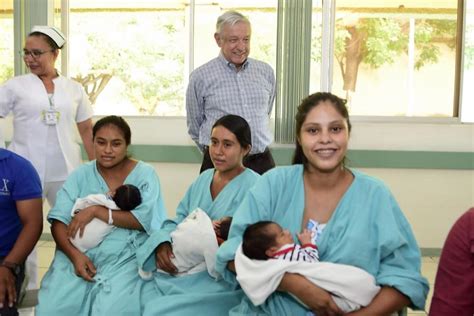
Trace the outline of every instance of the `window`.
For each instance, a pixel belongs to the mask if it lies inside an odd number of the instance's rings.
[[[452,117],[455,81],[457,4],[456,0],[436,1],[383,1],[337,0],[336,5],[333,64],[332,92],[347,99],[351,115],[376,116],[409,116]],[[313,38],[313,46],[316,50],[321,48],[319,36]],[[318,69],[314,68],[312,77],[319,77]],[[313,81],[311,91],[319,90]],[[314,63],[318,62],[318,54],[313,54]]]
[[[322,67],[321,69],[322,55],[323,26],[322,5],[322,0],[314,1],[313,2],[312,19],[311,42],[310,82],[310,93],[321,91],[321,76]]]
[[[102,84],[102,90],[95,101],[94,110],[97,115],[111,114],[136,115],[185,116],[185,91],[190,71],[217,56],[219,50],[213,38],[217,17],[225,11],[232,9],[239,10],[253,22],[252,56],[275,65],[276,19],[276,1],[260,1],[257,7],[249,1],[220,1],[208,2],[196,1],[194,8],[194,26],[192,30],[191,8],[188,2],[180,0],[152,1],[126,1],[104,0],[96,1],[70,0],[69,5],[69,75],[80,80],[97,80],[96,89]],[[193,48],[189,43],[193,39]],[[194,37],[190,36],[193,29]]]
[[[1,83],[14,76],[14,50],[13,13],[13,0],[0,0],[0,83]]]
[[[474,81],[474,2],[468,0],[466,10],[466,14],[464,40],[464,57],[463,55],[464,63],[463,76],[462,99],[462,119],[466,122],[474,122],[474,91],[472,88],[472,84]]]
[[[250,56],[268,62],[280,75],[282,65],[276,65],[277,35],[277,9],[282,0],[218,0],[214,1],[196,0],[142,0],[136,1],[114,0],[54,0],[54,24],[64,29],[68,25],[68,46],[61,56],[69,67],[60,69],[68,76],[89,82],[98,93],[94,101],[95,114],[183,116],[185,112],[184,98],[189,72],[218,55],[218,48],[213,37],[217,17],[223,12],[230,9],[238,10],[248,16],[252,23],[252,50]],[[462,47],[457,47],[457,23],[462,17],[457,0],[413,1],[386,0],[382,1],[354,0],[321,1],[312,0],[312,26],[303,32],[311,33],[311,51],[307,58],[310,70],[309,83],[297,81],[300,86],[309,87],[310,92],[328,90],[348,100],[351,115],[380,116],[453,117],[458,111],[455,99],[458,95],[457,86],[456,59]],[[13,0],[0,0],[1,27],[0,42],[0,81],[13,76]],[[463,86],[460,97],[464,105],[460,110],[464,117],[470,110],[473,97],[467,85],[472,81],[473,40],[472,1],[465,2],[467,9],[464,49]],[[329,33],[334,32],[333,52],[327,59]],[[328,25],[328,7],[334,5],[334,25]],[[299,43],[287,42],[284,47],[291,51]],[[300,5],[306,1],[288,1],[287,5]],[[68,21],[60,21],[61,12]],[[62,11],[61,3],[69,6]]]
[[[94,105],[94,112],[99,115],[117,113],[124,115],[182,115],[184,103],[184,94],[185,44],[187,40],[187,33],[185,28],[186,16],[186,7],[184,1],[124,1],[106,0],[96,1],[70,0],[69,26],[69,67],[71,77],[83,78],[89,75],[100,78],[104,75],[111,75],[110,80],[104,79],[96,84],[106,83]]]

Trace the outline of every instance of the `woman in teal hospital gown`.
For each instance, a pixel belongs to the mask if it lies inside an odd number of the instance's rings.
[[[121,117],[109,116],[98,121],[93,128],[93,141],[96,159],[79,167],[68,178],[59,193],[55,205],[48,215],[48,220],[52,225],[52,233],[57,245],[53,262],[43,279],[39,293],[39,304],[36,308],[36,314],[40,316],[65,315],[139,315],[140,311],[138,295],[133,296],[140,281],[137,271],[136,250],[146,239],[152,229],[151,224],[153,216],[155,222],[162,222],[166,214],[163,204],[159,181],[153,167],[140,161],[133,160],[127,156],[127,148],[130,143],[131,135],[129,126]],[[101,206],[92,206],[84,209],[71,218],[71,210],[77,198],[85,197],[90,194],[105,193],[113,190],[123,184],[132,184],[139,188],[143,201],[135,210],[116,211],[112,212]],[[68,238],[83,230],[84,226],[95,217],[116,227],[98,246],[82,253],[69,242]]]
[[[363,269],[372,274],[382,288],[371,304],[350,315],[388,315],[409,305],[415,309],[423,309],[428,289],[427,280],[420,275],[420,253],[409,224],[389,190],[382,182],[363,173],[346,167],[344,163],[351,126],[344,101],[329,93],[316,93],[306,98],[299,107],[296,117],[297,142],[293,165],[274,169],[259,179],[235,214],[229,238],[218,250],[216,268],[227,279],[233,282],[235,269],[233,262],[236,250],[242,239],[243,232],[248,225],[263,220],[275,221],[295,235],[308,227],[308,223],[315,223],[322,231],[317,241],[321,261],[352,265]],[[318,315],[338,315],[340,311],[328,293],[299,275],[285,273],[277,291],[263,304],[255,308],[246,297],[230,311],[230,315],[307,315],[311,310]]]
[[[155,232],[139,250],[137,254],[140,266],[146,271],[150,271],[159,268],[170,273],[170,275],[154,271],[152,280],[144,281],[141,300],[144,315],[225,315],[231,307],[239,303],[243,295],[241,290],[236,290],[234,285],[229,284],[222,280],[216,280],[209,275],[207,271],[177,277],[172,275],[177,272],[170,259],[172,248],[170,234],[185,217],[198,207],[205,211],[212,220],[218,220],[225,216],[232,216],[249,189],[260,176],[256,173],[244,167],[242,163],[244,156],[248,154],[251,148],[250,128],[244,119],[235,115],[227,115],[216,121],[212,129],[211,140],[209,151],[215,168],[203,172],[190,187],[178,207],[176,217],[172,220],[165,221],[161,230]]]

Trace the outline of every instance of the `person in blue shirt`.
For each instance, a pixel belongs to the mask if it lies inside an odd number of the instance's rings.
[[[134,288],[140,281],[136,257],[136,250],[147,238],[153,229],[151,222],[162,223],[166,213],[163,203],[159,180],[153,167],[141,161],[136,161],[128,156],[127,150],[131,140],[130,127],[123,118],[116,116],[107,116],[97,121],[93,129],[93,143],[96,160],[83,164],[70,175],[58,194],[56,204],[47,216],[51,226],[52,234],[57,246],[53,261],[42,281],[39,293],[39,304],[35,310],[37,316],[72,315],[136,315],[140,314],[139,297],[131,295]],[[124,184],[134,184],[140,191],[143,202],[133,210],[121,210],[111,211],[102,205],[94,205],[83,209],[72,218],[71,210],[76,200],[94,193],[104,193],[112,191]],[[95,218],[117,227],[109,233],[99,245],[83,252],[73,246],[69,239],[78,233],[82,235],[87,224]]]
[[[20,288],[24,278],[24,262],[36,244],[41,234],[43,225],[42,208],[42,195],[41,182],[37,172],[28,160],[8,150],[0,148],[0,316],[18,315],[16,304],[18,300]]]
[[[243,159],[249,152],[251,148],[251,134],[249,125],[242,117],[235,115],[226,115],[216,121],[212,128],[211,141],[209,147],[211,157],[215,168],[204,171],[193,183],[178,206],[176,213],[176,217],[165,221],[160,230],[152,234],[145,244],[138,250],[137,255],[139,266],[145,271],[154,271],[158,268],[170,274],[154,272],[152,280],[144,282],[141,298],[142,310],[142,315],[226,315],[229,309],[238,303],[244,293],[221,279],[215,279],[206,271],[178,277],[172,276],[179,272],[171,259],[174,255],[171,234],[176,228],[189,214],[198,208],[202,209],[212,221],[221,221],[224,216],[232,216],[250,188],[259,177],[257,173],[243,166]]]
[[[235,268],[233,262],[236,250],[241,243],[244,230],[248,225],[265,220],[276,222],[295,236],[312,221],[323,227],[317,242],[321,261],[351,265],[363,269],[375,277],[376,281],[382,288],[370,304],[350,315],[388,315],[409,305],[414,309],[424,309],[426,297],[429,289],[427,281],[420,273],[421,262],[419,249],[408,222],[390,191],[381,181],[344,165],[351,127],[345,101],[330,93],[315,93],[304,99],[298,108],[296,116],[296,148],[292,166],[279,167],[268,172],[259,179],[235,213],[229,238],[218,250],[216,268],[229,282],[233,282]],[[277,289],[263,304],[256,307],[246,297],[230,311],[230,315],[306,315],[311,311],[318,315],[338,315],[342,313],[328,292],[316,286],[299,274],[285,273]]]

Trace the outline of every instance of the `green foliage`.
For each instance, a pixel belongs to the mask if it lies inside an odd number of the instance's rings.
[[[467,45],[465,48],[465,53],[464,58],[465,56],[464,63],[464,67],[467,69],[471,69],[474,65],[474,45]]]
[[[5,19],[0,19],[0,80],[0,84],[14,76],[14,59],[12,47],[13,47],[13,17]]]
[[[164,10],[152,12],[121,12],[117,13],[103,12],[92,12],[71,14],[71,29],[78,30],[73,33],[70,43],[78,47],[71,49],[71,72],[73,76],[78,74],[85,75],[89,73],[107,73],[112,74],[114,79],[119,79],[123,84],[121,95],[118,99],[127,100],[136,107],[140,114],[149,115],[155,114],[180,115],[184,113],[185,80],[184,75],[185,49],[184,45],[188,40],[185,25],[185,14],[183,10]],[[264,22],[264,32],[257,31],[252,39],[251,57],[272,63],[275,53],[274,36],[267,36],[268,31],[274,32],[274,21],[276,17],[276,13],[269,14],[256,11],[251,14],[251,20]],[[214,34],[206,34],[209,38]]]
[[[385,64],[391,64],[403,54],[407,54],[409,49],[409,40],[410,23],[408,19],[386,18],[361,18],[346,24],[344,19],[347,15],[336,22],[335,39],[335,58],[338,62],[344,81],[344,89],[355,89],[357,70],[353,67],[346,69],[349,60],[351,65],[363,63],[375,69]],[[428,64],[437,63],[440,53],[440,45],[446,45],[452,49],[455,49],[456,37],[456,20],[449,20],[416,19],[414,40],[415,54],[415,69],[418,70]],[[311,58],[317,62],[321,62],[321,25],[313,25],[312,36],[312,47]],[[466,65],[472,66],[474,58],[474,46],[467,46],[465,51],[466,57]]]
[[[405,47],[404,47],[408,37],[402,33],[402,26],[396,20],[381,18],[379,19],[360,19],[360,31],[363,35],[365,42],[362,46],[362,61],[374,68],[378,68],[385,63],[393,63],[395,59]]]
[[[382,18],[374,19],[359,19],[356,29],[359,35],[363,40],[361,48],[362,62],[374,68],[378,68],[384,64],[391,64],[403,52],[408,53],[409,37],[408,38],[409,24],[406,20],[401,20]],[[453,49],[455,47],[450,44],[455,43],[456,29],[456,22],[449,20],[420,20],[416,22],[415,31],[415,45],[417,54],[414,68],[418,69],[429,63],[437,63],[439,54],[439,42],[446,44]],[[335,53],[338,60],[342,60],[346,57],[346,41],[350,38],[351,34],[347,31],[347,26],[340,24],[337,24],[335,47]]]
[[[184,30],[184,15],[179,12],[137,13],[127,12],[120,14],[114,14],[104,13],[76,15],[75,27],[82,29],[81,34],[85,34],[85,48],[86,54],[85,61],[90,64],[85,65],[79,60],[72,60],[71,65],[77,66],[73,73],[89,72],[96,73],[108,73],[119,79],[124,84],[123,97],[135,105],[141,114],[154,114],[159,102],[165,100],[167,105],[180,111],[183,107],[184,91],[183,87],[184,59],[184,51],[182,47]],[[108,26],[104,32],[97,32],[97,26],[99,22]],[[71,54],[72,57],[81,58],[79,54]],[[114,29],[113,33],[106,30]],[[80,38],[75,41],[80,42]]]
[[[464,65],[465,69],[471,69],[474,65],[474,25],[469,25],[466,30],[465,37],[466,40],[464,50]]]
[[[14,70],[12,66],[10,65],[4,65],[0,64],[0,84],[9,79],[10,78],[12,78],[14,74]]]

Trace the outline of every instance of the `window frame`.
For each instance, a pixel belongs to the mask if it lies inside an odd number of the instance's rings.
[[[467,8],[463,0],[458,0],[458,27],[455,82],[455,93],[453,103],[453,117],[444,118],[430,117],[404,117],[386,116],[382,117],[374,116],[352,116],[353,120],[365,122],[389,122],[438,123],[451,123],[456,122],[463,123],[462,112],[462,103],[463,75],[464,71],[463,62],[465,32]],[[14,0],[14,47],[15,51],[21,50],[25,38],[32,24],[51,24],[54,13],[54,0]],[[326,0],[322,2],[323,34],[323,53],[321,65],[321,91],[329,91],[332,84],[333,71],[332,65],[334,46],[334,24],[336,9],[336,0]],[[193,70],[193,49],[194,35],[193,28],[195,16],[194,14],[195,0],[189,0],[189,13],[190,17],[189,32],[189,65],[188,69],[189,73]],[[69,27],[68,11],[69,5],[69,0],[60,0],[61,6],[61,28],[68,35]],[[19,55],[15,53],[15,75],[27,73],[24,64]],[[68,53],[67,48],[63,52],[61,70],[64,75],[68,76]],[[150,118],[164,118],[161,116],[150,116]],[[185,118],[185,116],[175,116],[175,118]],[[184,79],[186,84],[187,78],[185,73]],[[278,64],[276,71],[280,71]]]

